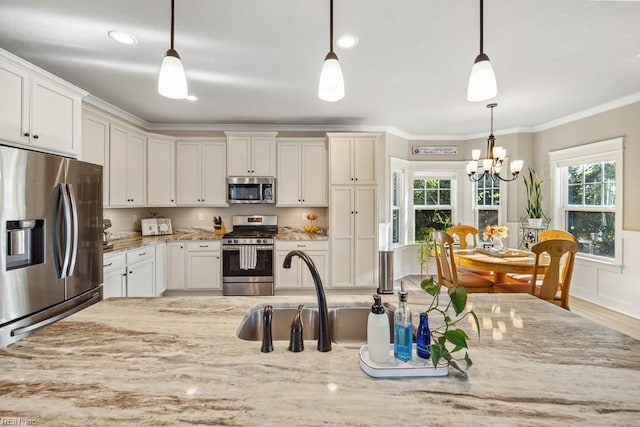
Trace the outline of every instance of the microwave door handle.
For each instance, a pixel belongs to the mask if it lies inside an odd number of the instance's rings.
[[[78,249],[78,228],[79,230],[78,215],[77,202],[73,188],[71,184],[66,185],[69,196],[72,231],[72,244],[70,250],[71,254],[68,272],[68,276],[72,276],[75,270],[76,263],[77,259]]]

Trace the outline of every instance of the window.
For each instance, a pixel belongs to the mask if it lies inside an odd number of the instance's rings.
[[[414,231],[414,238],[419,239],[421,234],[420,231],[423,227],[432,227],[438,230],[444,230],[451,226],[452,210],[452,179],[424,178],[414,178],[413,183]]]
[[[501,189],[499,180],[489,176],[486,176],[475,184],[475,196],[474,201],[475,219],[478,230],[483,230],[488,225],[499,225],[501,198]],[[482,233],[479,233],[479,238],[482,239]]]
[[[403,221],[401,221],[402,217],[402,210],[403,200],[402,196],[403,192],[403,188],[404,174],[400,171],[392,171],[391,184],[391,207],[392,229],[392,243],[395,244],[401,243],[402,229]]]
[[[580,246],[580,252],[610,258],[615,258],[615,227],[616,181],[615,177],[616,165],[615,160],[606,162],[588,163],[565,167],[567,200],[563,207],[566,229],[576,237]]]
[[[614,139],[558,151],[550,153],[552,176],[556,183],[550,187],[554,190],[554,216],[558,219],[557,228],[562,228],[575,236],[579,245],[579,257],[591,259],[611,264],[622,265],[622,196],[622,173],[623,161],[622,137]]]

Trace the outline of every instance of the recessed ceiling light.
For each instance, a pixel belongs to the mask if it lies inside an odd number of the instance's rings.
[[[118,42],[127,45],[133,45],[137,44],[137,39],[132,34],[121,31],[113,30],[108,32],[109,37]]]
[[[188,95],[186,98],[187,100],[192,101],[197,101],[198,99],[198,97],[194,95]]]
[[[356,36],[350,35],[344,35],[339,38],[336,43],[339,47],[347,49],[350,48],[355,47],[358,43],[358,39]]]

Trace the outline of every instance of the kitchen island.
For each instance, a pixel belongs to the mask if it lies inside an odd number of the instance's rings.
[[[586,425],[636,425],[640,415],[640,342],[525,294],[473,294],[469,296],[481,322],[481,340],[471,339],[470,355],[474,363],[466,382],[452,372],[444,378],[372,379],[359,368],[358,350],[334,345],[330,353],[316,352],[315,341],[306,341],[303,353],[287,352],[288,341],[274,341],[275,352],[264,354],[260,352],[260,342],[239,340],[235,334],[246,310],[257,304],[315,303],[315,296],[285,297],[207,297],[119,298],[106,300],[45,328],[0,351],[0,420],[15,420],[38,425],[241,425],[455,425],[461,418],[474,425],[543,425],[547,426]],[[370,296],[329,295],[329,305],[345,302],[369,302]],[[409,296],[414,315],[425,306],[413,293]],[[397,303],[394,295],[382,297],[386,302]],[[472,334],[469,322],[464,327]]]

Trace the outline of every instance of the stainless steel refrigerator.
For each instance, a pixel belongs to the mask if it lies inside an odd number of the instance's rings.
[[[102,166],[53,155],[4,146],[0,146],[0,348],[20,339],[35,330],[85,308],[102,299]]]

